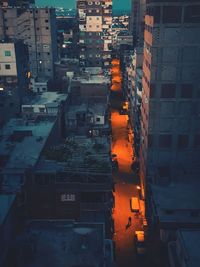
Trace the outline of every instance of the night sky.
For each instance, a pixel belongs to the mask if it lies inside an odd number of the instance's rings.
[[[76,0],[35,0],[37,5],[42,6],[53,6],[69,8],[74,8]],[[130,7],[130,0],[113,0],[113,5],[114,9],[129,9]]]

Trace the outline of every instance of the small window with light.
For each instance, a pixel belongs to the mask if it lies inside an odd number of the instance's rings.
[[[11,51],[6,50],[5,52],[5,56],[11,56]]]

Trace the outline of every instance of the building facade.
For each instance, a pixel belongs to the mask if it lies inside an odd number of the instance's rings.
[[[28,62],[28,51],[27,46],[20,41],[12,43],[0,43],[0,125],[2,125],[12,117],[16,117],[20,112],[20,104],[24,95],[25,95],[28,89],[28,84],[29,80],[28,77],[29,73]]]
[[[31,75],[32,78],[41,77],[46,77],[53,78],[54,74],[54,63],[57,58],[57,51],[56,28],[56,24],[55,9],[51,8],[32,8],[24,9],[16,7],[9,7],[7,8],[0,8],[0,40],[4,41],[9,40],[11,41],[15,39],[23,40],[28,47],[29,55],[29,60]]]
[[[200,145],[200,91],[199,82],[200,72],[199,68],[200,56],[200,39],[199,35],[200,27],[200,3],[196,1],[164,1],[166,2],[150,0],[147,3],[147,14],[145,18],[144,50],[143,69],[143,77],[142,81],[143,87],[141,114],[141,121],[140,170],[143,195],[146,183],[168,184],[172,181],[181,181],[198,177],[200,171],[199,167]]]
[[[84,0],[77,0],[77,16],[79,24],[79,50],[80,66],[94,66],[105,67],[110,65],[111,54],[110,56],[112,40],[111,34],[112,14],[112,0],[100,0],[96,1]]]

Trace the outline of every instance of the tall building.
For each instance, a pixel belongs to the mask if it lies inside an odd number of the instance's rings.
[[[131,6],[130,25],[130,30],[133,36],[133,44],[139,46],[143,46],[143,42],[144,26],[144,20],[146,9],[146,0],[132,0],[131,2]]]
[[[0,8],[0,40],[9,41],[16,39],[23,40],[28,47],[29,55],[29,60],[31,75],[32,78],[41,77],[46,77],[53,78],[54,72],[54,63],[57,58],[57,49],[56,28],[56,24],[55,9],[51,8],[32,8],[24,9],[16,7],[9,7],[7,8]]]
[[[149,0],[147,3],[147,14],[145,18],[144,50],[143,71],[143,88],[141,114],[141,134],[140,157],[141,181],[143,194],[144,196],[145,187],[148,183],[167,184],[173,181],[183,181],[188,179],[192,180],[199,176],[200,172],[200,166],[199,162],[200,154],[200,86],[199,82],[200,72],[199,64],[200,60],[200,2],[193,0],[183,0],[169,1]]]
[[[0,126],[10,119],[12,117],[19,115],[20,111],[20,104],[24,95],[28,89],[28,78],[29,74],[28,63],[28,51],[27,47],[21,41],[17,41],[13,43],[0,43]]]
[[[9,7],[7,6],[12,7],[16,6],[19,7],[29,7],[30,5],[34,5],[35,3],[35,1],[33,0],[1,0],[0,2],[0,6],[5,7]]]
[[[100,0],[96,1],[86,0],[77,0],[77,14],[79,25],[79,51],[80,65],[85,66],[109,66],[111,57],[110,53],[111,49],[110,46],[112,42],[111,35],[112,13],[112,0]]]

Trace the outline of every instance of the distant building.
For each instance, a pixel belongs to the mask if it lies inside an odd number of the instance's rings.
[[[51,8],[29,8],[25,9],[14,7],[9,7],[7,8],[0,8],[0,40],[7,40],[11,41],[16,39],[23,40],[28,47],[29,54],[30,74],[32,78],[42,77],[45,78],[54,78],[54,63],[57,59],[56,19],[55,14],[55,9]]]
[[[109,67],[111,58],[111,49],[112,39],[111,35],[112,15],[112,0],[100,0],[95,2],[88,0],[77,0],[77,17],[79,24],[79,53],[80,65],[84,67],[90,66],[94,67],[96,66],[103,67]]]
[[[133,36],[133,42],[134,46],[143,46],[144,37],[143,39],[144,33],[144,20],[146,9],[146,4],[147,0],[131,0],[131,7],[130,24],[130,28],[129,26],[130,31]]]
[[[13,43],[0,43],[0,125],[2,125],[12,117],[19,116],[20,112],[20,107],[22,99],[28,90],[29,75],[28,60],[28,51],[26,46],[20,41],[17,41]]]
[[[142,192],[148,183],[153,183],[166,185],[173,181],[187,181],[189,176],[191,181],[199,178],[200,170],[199,157],[200,159],[200,121],[199,113],[200,101],[200,89],[199,84],[200,70],[199,65],[200,59],[199,55],[200,43],[199,33],[200,29],[200,2],[189,0],[179,1],[159,1],[152,0],[147,2],[147,15],[145,18],[145,23],[143,73],[143,77],[142,81],[143,87],[141,115],[141,122],[140,173],[142,184]]]

